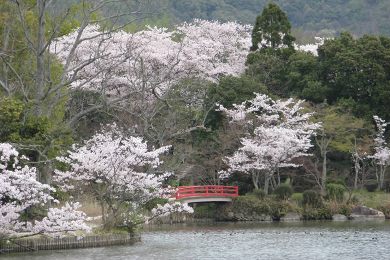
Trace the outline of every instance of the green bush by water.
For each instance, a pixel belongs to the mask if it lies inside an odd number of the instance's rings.
[[[346,189],[344,185],[334,183],[330,183],[326,185],[327,195],[328,199],[333,200],[338,202],[342,202],[344,199],[344,194],[346,191]]]
[[[292,189],[291,185],[287,184],[281,184],[280,186],[275,189],[273,193],[277,196],[275,197],[281,200],[286,200],[291,197],[293,193],[293,189]]]
[[[321,195],[316,191],[312,190],[308,190],[303,192],[303,200],[302,202],[304,206],[310,206],[316,208],[321,208],[323,205],[323,201]]]
[[[263,200],[266,196],[265,192],[261,189],[254,189],[256,190],[251,191],[253,192],[247,193],[247,195],[256,197],[257,198],[261,200]]]
[[[290,203],[286,201],[276,200],[268,197],[261,200],[254,196],[250,195],[251,196],[241,196],[234,199],[232,204],[225,207],[229,207],[229,211],[247,216],[251,216],[255,214],[258,215],[265,215],[269,216],[274,220],[278,220],[282,217],[288,212],[297,211]]]
[[[313,207],[308,206],[303,208],[302,217],[305,220],[328,220],[332,219],[332,215],[330,210],[326,207],[315,208]]]

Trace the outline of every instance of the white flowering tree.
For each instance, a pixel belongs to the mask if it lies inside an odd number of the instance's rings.
[[[71,83],[71,90],[87,90],[102,94],[104,104],[99,103],[75,114],[70,123],[74,123],[84,115],[108,105],[113,105],[143,112],[149,112],[154,107],[149,105],[152,101],[164,99],[164,95],[168,88],[187,78],[196,78],[215,82],[223,75],[238,75],[244,72],[246,57],[249,51],[251,27],[233,22],[224,23],[196,20],[192,23],[184,23],[171,32],[164,28],[151,27],[145,30],[134,33],[129,33],[120,30],[108,33],[102,28],[97,25],[90,25],[58,39],[50,46],[50,51],[56,55],[66,68],[67,77]]]
[[[376,138],[374,139],[375,147],[375,153],[371,156],[369,158],[373,159],[376,164],[378,168],[377,175],[378,185],[378,189],[383,189],[384,185],[385,176],[387,167],[390,165],[390,149],[387,145],[384,135],[386,130],[386,128],[389,123],[384,121],[384,120],[377,116],[373,116],[376,125],[377,131]]]
[[[240,122],[248,125],[254,130],[249,132],[246,137],[241,138],[241,147],[231,156],[226,158],[231,171],[238,171],[251,174],[254,186],[257,190],[260,186],[260,177],[264,178],[264,191],[268,193],[270,182],[274,187],[280,184],[280,179],[274,180],[275,173],[279,178],[278,169],[286,167],[295,167],[299,166],[293,159],[309,155],[308,150],[313,146],[311,143],[311,137],[315,135],[315,131],[319,128],[319,124],[315,124],[308,121],[313,113],[304,113],[302,105],[303,101],[296,101],[289,99],[285,101],[279,100],[275,101],[263,94],[256,94],[256,97],[239,105],[234,105],[233,109],[227,109],[221,106],[219,110],[225,112],[232,122]]]
[[[112,124],[106,129],[96,134],[81,146],[75,146],[69,151],[67,156],[57,159],[69,166],[69,171],[57,171],[55,175],[56,182],[65,190],[82,190],[91,193],[100,204],[103,221],[106,228],[125,225],[131,230],[138,222],[145,204],[156,198],[169,198],[174,190],[163,183],[172,173],[159,173],[154,170],[162,163],[158,157],[168,150],[168,146],[157,149],[149,149],[147,143],[139,137],[127,137]],[[168,204],[163,206],[159,206],[157,210],[153,211],[151,218],[168,213],[173,209],[192,213],[192,208],[184,204],[177,208]]]
[[[76,210],[81,206],[77,203],[66,203],[62,208],[49,208],[47,215],[40,219],[22,220],[21,215],[33,207],[45,207],[48,202],[59,203],[49,194],[56,190],[47,184],[43,184],[37,181],[37,173],[36,168],[27,166],[22,166],[19,160],[27,158],[20,158],[18,151],[11,145],[7,143],[0,143],[0,240],[17,238],[21,236],[29,236],[39,234],[45,234],[57,236],[69,232],[73,233],[80,230],[86,231],[90,230],[86,223],[87,217],[83,212]]]

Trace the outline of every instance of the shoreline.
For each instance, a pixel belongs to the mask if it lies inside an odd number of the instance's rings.
[[[11,240],[0,244],[0,255],[6,254],[33,252],[45,251],[62,250],[74,249],[91,248],[111,246],[122,245],[133,245],[133,244],[141,241],[141,236],[139,233],[133,234],[127,233],[129,234],[110,234],[92,235],[88,235],[81,237],[77,237],[75,236],[58,238],[38,237],[34,237]]]

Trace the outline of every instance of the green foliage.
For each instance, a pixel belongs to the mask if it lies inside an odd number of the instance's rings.
[[[271,211],[270,205],[269,205],[268,201],[260,200],[257,198],[253,196],[240,196],[238,197],[233,199],[232,206],[233,213],[234,212],[241,212],[245,214],[252,214],[254,213],[260,215],[264,214],[265,215],[270,215]]]
[[[249,76],[244,75],[239,77],[228,76],[224,77],[220,80],[219,84],[211,86],[208,88],[205,100],[205,104],[206,108],[213,108],[216,103],[220,104],[227,108],[231,108],[233,104],[239,104],[254,97],[254,92],[259,93],[268,93],[267,88],[261,83],[253,78]],[[206,125],[215,129],[219,127],[222,123],[223,117],[221,113],[212,109],[208,114],[206,121]]]
[[[227,108],[231,108],[233,104],[239,104],[246,100],[252,99],[254,96],[254,92],[267,94],[267,90],[265,86],[260,83],[253,78],[249,76],[244,75],[239,77],[228,76],[224,77],[220,80],[218,85],[212,86],[208,89],[207,100],[208,103],[219,103]]]
[[[387,205],[390,205],[390,193],[387,193],[382,191],[370,192],[364,189],[360,189],[362,190],[356,190],[353,195],[356,199],[357,200],[359,205],[363,205],[371,208],[378,209]]]
[[[330,210],[326,207],[304,207],[302,214],[302,218],[305,220],[331,220],[332,218],[332,214]]]
[[[386,0],[377,0],[369,1],[355,0],[343,1],[337,0],[317,1],[297,0],[293,1],[289,0],[274,0],[273,2],[279,5],[287,14],[294,27],[300,28],[302,31],[311,32],[318,32],[322,35],[331,36],[338,32],[348,30],[354,32],[357,36],[366,33],[385,34],[390,36],[389,20],[390,2]],[[269,4],[269,0],[161,0],[157,1],[142,1],[142,15],[151,14],[148,19],[152,25],[158,24],[167,25],[167,16],[169,19],[169,24],[185,21],[191,21],[195,18],[210,20],[230,21],[235,20],[249,24],[253,24],[259,12]],[[126,8],[130,10],[137,10],[140,1],[132,0],[125,3],[121,1],[116,1],[106,6],[104,13],[106,15],[112,15],[116,12],[121,12]],[[56,1],[55,9],[63,9],[73,4],[82,1],[78,0],[68,0],[66,1]],[[118,18],[121,22],[126,23],[133,17],[126,16]],[[138,23],[144,24],[142,19],[138,19]]]
[[[312,190],[308,190],[303,192],[303,200],[302,202],[304,206],[307,206],[315,208],[321,208],[323,205],[323,201],[321,195],[316,191]]]
[[[0,101],[0,125],[2,126],[0,129],[0,140],[3,141],[10,139],[11,140],[17,140],[19,135],[20,124],[22,119],[22,113],[24,109],[24,104],[16,99],[6,98],[2,98]]]
[[[384,203],[384,204],[378,207],[377,209],[384,213],[386,218],[386,219],[390,219],[390,203]]]
[[[269,48],[276,49],[282,46],[286,46],[289,48],[293,48],[293,44],[294,38],[291,34],[291,25],[286,14],[279,7],[279,6],[273,3],[270,3],[263,9],[262,14],[257,17],[256,22],[253,29],[252,36],[252,45],[251,50],[254,51],[258,50],[261,46],[264,48],[271,47]]]
[[[151,200],[146,203],[145,203],[143,207],[147,210],[150,211],[158,205],[158,204],[163,205],[167,203],[168,201],[168,199],[160,198],[155,198]]]
[[[20,142],[25,141],[33,142],[41,140],[47,135],[50,127],[50,123],[48,118],[44,117],[35,117],[31,115],[26,114],[27,106],[20,101],[16,99],[8,98],[0,99],[0,123],[3,127],[0,130],[0,141]]]
[[[287,62],[286,75],[286,79],[285,79],[288,90],[291,94],[316,102],[322,102],[328,93],[328,89],[322,83],[318,78],[318,64],[317,59],[312,53],[302,52],[299,51],[292,54],[289,58]]]
[[[254,189],[253,191],[246,194],[248,196],[253,196],[261,200],[263,200],[266,196],[265,192],[261,189]]]
[[[36,220],[40,220],[44,217],[47,216],[47,207],[46,207],[43,205],[34,205],[36,206],[31,206],[24,211],[22,212],[21,217],[20,215],[21,220],[30,220],[34,219]]]
[[[287,97],[289,93],[288,84],[286,84],[288,72],[288,61],[290,56],[295,53],[294,49],[286,49],[288,48],[278,49],[266,48],[258,51],[249,53],[246,63],[247,67],[246,74],[251,77],[255,79],[263,84],[267,87],[269,93],[276,95],[280,97]]]
[[[215,215],[217,209],[217,205],[212,203],[207,203],[205,204],[199,204],[194,207],[194,218],[213,218]]]
[[[285,216],[287,213],[293,211],[293,208],[288,202],[284,201],[279,201],[271,200],[267,203],[269,203],[270,209],[270,215],[274,221],[279,221],[281,217]]]
[[[364,185],[364,186],[368,192],[375,192],[377,190],[378,186],[378,184],[376,180],[368,180]]]
[[[355,107],[354,113],[360,116],[370,116],[374,113],[386,118],[390,118],[390,113],[388,107],[389,94],[388,87],[390,83],[390,44],[389,46],[390,39],[385,37],[365,36],[357,39],[353,38],[351,34],[347,33],[342,33],[339,37],[332,40],[327,40],[324,45],[318,49],[319,77],[322,82],[329,90],[327,96],[328,101],[335,102],[343,98],[347,99],[350,98],[358,104],[367,108],[366,110],[362,110]]]
[[[344,199],[344,194],[346,191],[346,189],[344,185],[334,183],[330,183],[326,185],[327,197],[331,200],[333,200],[338,202],[342,202]]]
[[[53,94],[48,94],[41,98],[37,98],[36,77],[37,71],[37,53],[31,50],[31,45],[36,45],[36,37],[38,30],[38,17],[36,5],[36,1],[20,1],[21,14],[24,18],[14,18],[19,15],[17,5],[9,1],[0,1],[0,34],[4,36],[0,41],[0,48],[7,55],[2,55],[0,61],[0,81],[9,85],[0,87],[0,125],[4,126],[0,131],[0,141],[18,143],[20,147],[25,147],[22,152],[30,158],[32,163],[36,160],[43,161],[58,155],[60,150],[73,141],[69,130],[64,123],[65,105],[67,100],[66,87]],[[62,17],[56,10],[55,15],[49,12],[45,13],[45,31],[47,39],[63,35],[78,27],[77,10],[71,7],[65,22],[59,25]],[[59,83],[63,70],[62,66],[53,55],[46,52],[42,54],[45,61],[45,82],[43,88],[43,92]],[[26,35],[29,35],[30,43],[26,39]],[[55,33],[51,30],[55,29],[60,31]],[[24,19],[24,26],[20,23]]]
[[[344,111],[351,111],[354,116],[369,118],[376,114],[386,119],[390,119],[390,114],[387,101],[390,97],[389,87],[390,83],[390,39],[385,37],[365,36],[355,39],[348,33],[342,33],[339,37],[327,40],[318,50],[318,57],[306,52],[296,52],[289,48],[281,49],[263,48],[248,55],[246,74],[267,86],[270,93],[283,97],[297,96],[315,102],[326,102],[332,105],[343,107]],[[345,146],[340,148],[346,150],[350,149]]]
[[[297,204],[302,204],[303,200],[303,193],[293,193],[291,196],[291,200],[297,202]]]
[[[331,215],[339,214],[347,216],[350,216],[352,212],[352,204],[348,204],[335,201],[330,201],[325,205],[328,210],[330,211]]]
[[[254,196],[241,196],[234,199],[232,204],[229,206],[231,211],[235,213],[243,214],[245,216],[253,216],[254,214],[259,216],[263,215],[270,216],[274,220],[278,220],[282,217],[287,213],[296,210],[288,202],[284,201],[275,200],[268,198],[260,200]]]
[[[139,21],[138,23],[131,23],[126,25],[124,29],[125,31],[133,33],[139,31],[145,30],[148,27],[152,27],[156,26],[158,27],[169,28],[173,27],[173,21],[171,17],[167,14],[163,14],[162,16],[154,16],[148,17]]]
[[[329,146],[330,150],[341,152],[348,153],[354,149],[356,139],[360,141],[361,134],[366,126],[366,122],[362,119],[354,116],[344,109],[340,107],[336,106],[330,106],[326,104],[321,104],[316,108],[315,120],[322,123],[322,129],[319,133],[320,136],[330,141]],[[367,128],[365,131],[367,132]]]
[[[282,200],[286,200],[292,196],[293,192],[293,188],[288,184],[282,184],[276,188],[273,192],[276,196],[276,198]]]

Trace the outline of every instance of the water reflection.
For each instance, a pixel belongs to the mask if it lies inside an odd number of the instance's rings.
[[[142,242],[132,246],[123,246],[103,248],[41,252],[25,255],[1,256],[2,259],[120,259],[156,259],[160,260],[169,259],[341,259],[390,259],[390,222],[310,222],[300,223],[216,223],[152,227],[145,228],[142,238]]]

